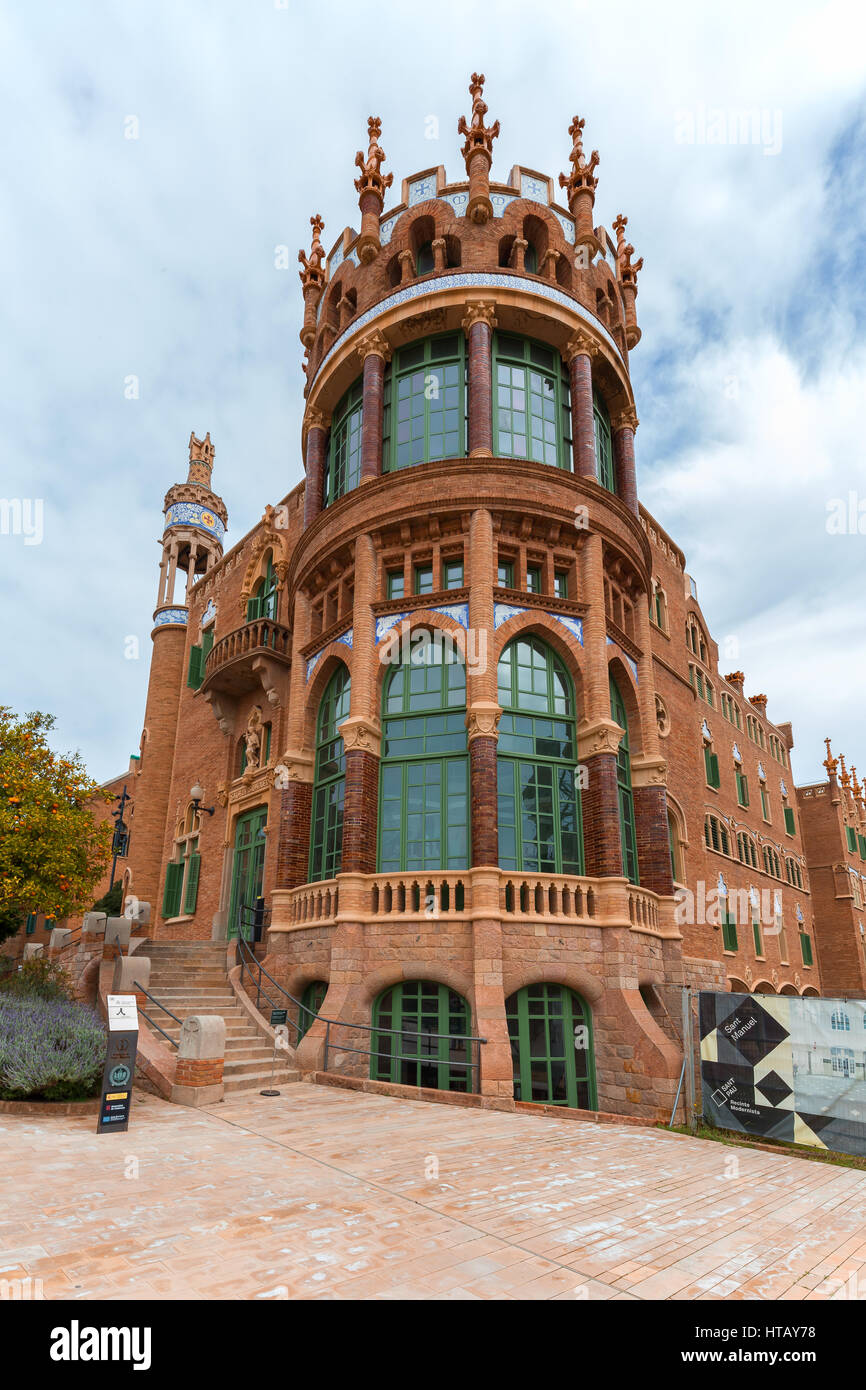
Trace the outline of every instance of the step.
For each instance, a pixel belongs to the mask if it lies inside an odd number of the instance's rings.
[[[266,1070],[254,1075],[224,1081],[224,1091],[226,1095],[241,1091],[271,1089],[271,1071]],[[292,1069],[287,1069],[283,1072],[277,1071],[273,1078],[273,1090],[301,1081],[301,1073]]]
[[[235,1079],[242,1076],[257,1075],[264,1073],[270,1074],[270,1058],[265,1058],[233,1061],[226,1057],[224,1064],[224,1079]],[[275,1072],[277,1073],[281,1070],[278,1056]]]

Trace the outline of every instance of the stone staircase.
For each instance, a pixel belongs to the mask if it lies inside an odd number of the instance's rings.
[[[151,959],[150,994],[181,1020],[193,1015],[221,1015],[226,1021],[226,1048],[224,1070],[224,1090],[226,1095],[249,1089],[261,1090],[270,1084],[273,1049],[238,1003],[227,976],[225,942],[144,942],[134,954]],[[175,1042],[179,1041],[180,1025],[147,1000],[146,1011]],[[278,1087],[300,1080],[300,1072],[286,1064],[285,1054],[278,1053],[273,1084]]]

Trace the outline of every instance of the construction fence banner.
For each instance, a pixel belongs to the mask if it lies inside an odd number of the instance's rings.
[[[714,1127],[851,1154],[866,1155],[866,1001],[776,995],[700,993],[699,1006],[703,1115]]]

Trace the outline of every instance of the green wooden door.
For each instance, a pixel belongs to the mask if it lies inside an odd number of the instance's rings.
[[[479,1082],[468,1065],[476,1060],[469,1053],[470,1015],[467,1001],[447,986],[429,981],[407,981],[385,991],[374,1003],[373,1026],[398,1032],[373,1032],[371,1078],[402,1084],[454,1091],[476,1090]]]
[[[596,1109],[595,1070],[590,1009],[578,995],[563,985],[541,983],[525,987],[505,1001],[514,1070],[514,1093],[517,1100],[587,1109]]]
[[[264,871],[266,808],[258,808],[239,817],[236,827],[228,932],[229,939],[235,938],[242,922],[244,938],[251,940],[253,935],[252,913],[257,899],[262,894]]]

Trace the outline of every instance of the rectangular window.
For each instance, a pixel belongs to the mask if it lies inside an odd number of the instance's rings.
[[[866,836],[858,835],[858,843],[859,853],[861,860],[866,860]]]
[[[187,687],[198,690],[203,680],[204,659],[201,646],[195,644],[190,650],[187,680]]]
[[[554,593],[557,598],[568,599],[568,574],[564,571],[556,571],[554,575]]]
[[[705,744],[704,749],[706,776],[707,784],[712,788],[719,789],[720,785],[720,777],[718,756],[714,754],[709,746]]]
[[[503,562],[499,562],[497,568],[497,583],[498,587],[507,588],[513,588],[513,563],[507,561]]]
[[[568,467],[569,461],[566,457],[560,458],[561,417],[557,416],[559,379],[551,352],[547,352],[551,369],[549,373],[538,369],[534,359],[539,355],[534,352],[532,364],[524,362],[522,366],[503,361],[503,357],[524,357],[528,345],[521,340],[497,336],[494,390],[495,449],[500,456],[528,459]]]
[[[162,912],[163,918],[172,918],[180,915],[181,896],[184,872],[184,865],[182,861],[173,861],[167,864]]]
[[[447,590],[463,588],[464,578],[463,561],[447,561],[443,567],[443,587]]]
[[[31,935],[35,933],[37,916],[34,912],[27,915],[25,931],[25,935]]]
[[[405,585],[404,572],[401,570],[388,571],[387,578],[387,595],[389,599],[398,599],[404,597]]]
[[[738,941],[735,916],[733,912],[725,908],[723,924],[723,949],[727,951],[736,952],[738,949]]]
[[[795,819],[793,809],[787,806],[784,809],[785,830],[788,835],[795,835]]]
[[[748,808],[749,802],[748,781],[746,776],[737,767],[736,772],[736,777],[738,804],[744,808]]]
[[[850,826],[846,826],[846,832],[848,851],[855,852],[857,848],[856,830]]]
[[[770,811],[768,794],[764,785],[762,784],[760,789],[761,805],[763,819],[769,823],[770,821]]]
[[[416,566],[414,574],[414,591],[416,595],[421,595],[428,594],[433,592],[433,570],[432,565],[428,566]]]
[[[756,957],[763,958],[764,954],[762,939],[760,919],[756,919],[752,922]]]
[[[197,896],[200,873],[201,856],[196,850],[187,855],[187,864],[186,885],[183,908],[184,914],[193,914],[196,909]]]
[[[526,584],[527,591],[531,593],[541,593],[542,585],[542,572],[540,566],[533,565],[527,567]]]
[[[812,966],[813,962],[812,945],[810,937],[806,932],[800,932],[800,939],[802,959],[805,966]]]
[[[388,379],[392,387],[388,394],[387,420],[383,420],[383,434],[387,439],[387,449],[383,446],[383,465],[385,470],[405,468],[431,460],[464,456],[465,452],[465,339],[463,334],[451,334],[415,345],[399,351]]]

